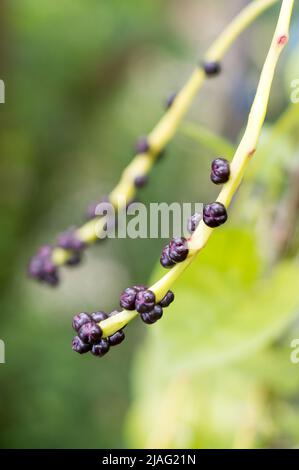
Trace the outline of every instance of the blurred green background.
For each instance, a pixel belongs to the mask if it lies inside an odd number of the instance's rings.
[[[299,182],[299,105],[290,104],[291,81],[299,78],[298,7],[294,14],[291,40],[279,66],[273,89],[267,123],[259,149],[231,211],[229,224],[214,235],[210,244],[175,288],[177,299],[160,323],[149,329],[136,320],[127,330],[127,341],[102,360],[78,356],[71,351],[71,319],[74,312],[115,309],[120,290],[133,283],[145,283],[159,275],[152,260],[158,259],[164,240],[111,240],[89,250],[84,263],[77,269],[63,271],[61,285],[55,290],[36,284],[25,277],[28,260],[40,244],[52,241],[57,233],[76,223],[80,225],[86,205],[112,189],[130,158],[136,137],[149,131],[163,113],[163,102],[169,93],[180,88],[211,41],[248,1],[162,0],[43,0],[0,0],[0,52],[1,76],[6,86],[6,103],[0,106],[1,201],[0,336],[6,344],[6,364],[0,364],[0,447],[4,448],[229,447],[293,447],[299,445],[299,365],[290,363],[291,341],[299,336],[298,248]],[[211,201],[218,190],[209,183],[209,167],[219,140],[203,138],[202,125],[225,138],[233,149],[244,125],[278,12],[278,4],[244,34],[225,58],[223,76],[207,84],[195,101],[184,126],[167,149],[167,156],[151,173],[149,186],[139,194],[142,201]]]

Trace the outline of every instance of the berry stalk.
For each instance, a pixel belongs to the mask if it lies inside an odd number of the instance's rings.
[[[262,70],[255,97],[252,105],[247,124],[243,137],[237,149],[230,166],[230,178],[224,185],[217,199],[217,203],[221,204],[225,209],[229,206],[233,196],[238,188],[240,184],[247,166],[255,152],[265,119],[268,106],[271,89],[277,64],[281,53],[288,41],[289,35],[289,28],[294,4],[294,0],[283,0],[277,24],[271,45]],[[149,289],[155,294],[157,301],[161,300],[183,272],[195,258],[198,253],[204,248],[213,232],[214,228],[210,227],[201,221],[197,228],[188,241],[189,255],[185,260],[176,265],[165,275],[152,286]],[[112,334],[121,328],[138,315],[136,311],[130,311],[123,310],[123,311],[104,321],[100,324],[104,337]]]
[[[132,200],[136,193],[136,189],[140,186],[139,181],[146,182],[146,177],[166,145],[175,134],[180,123],[192,102],[195,96],[202,86],[206,79],[218,74],[221,69],[221,60],[225,54],[238,37],[252,22],[278,0],[255,0],[242,10],[218,37],[205,54],[203,62],[198,66],[180,92],[171,98],[167,106],[167,111],[149,135],[136,145],[137,154],[124,171],[119,182],[109,195],[109,200],[117,210],[124,207],[126,201]],[[97,234],[100,233],[106,222],[106,217],[97,216],[74,231],[74,235],[86,246],[96,242],[98,238]],[[72,260],[74,254],[71,249],[55,246],[52,250],[51,261],[54,266],[59,266],[67,263]]]

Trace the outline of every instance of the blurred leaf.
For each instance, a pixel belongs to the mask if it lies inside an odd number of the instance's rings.
[[[226,139],[199,125],[191,122],[186,122],[181,127],[181,133],[187,137],[199,143],[203,146],[217,155],[223,155],[230,159],[233,157],[235,150],[234,146]]]

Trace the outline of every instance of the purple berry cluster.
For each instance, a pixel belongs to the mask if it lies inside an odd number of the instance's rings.
[[[138,286],[129,287],[124,290],[120,297],[120,306],[126,310],[137,310],[143,322],[147,324],[153,324],[161,318],[163,314],[163,308],[167,308],[174,300],[174,295],[172,291],[168,291],[164,297],[160,302],[156,302],[156,297],[154,293],[145,286],[141,285],[136,285]]]
[[[171,240],[164,248],[161,255],[160,260],[161,265],[165,268],[170,268],[174,266],[174,265],[183,261],[187,258],[189,252],[187,240],[183,237],[176,237]]]
[[[79,252],[83,251],[86,247],[86,244],[82,241],[80,239],[76,233],[76,229],[73,228],[66,231],[62,233],[58,236],[57,245],[57,246],[66,250],[74,251],[75,252]]]
[[[30,277],[37,279],[38,281],[47,283],[52,286],[56,286],[58,284],[59,280],[57,272],[57,268],[53,262],[52,257],[53,247],[49,245],[44,246],[40,247],[36,255],[32,257],[29,263],[28,269],[28,273]]]
[[[120,344],[126,337],[122,329],[107,338],[102,338],[102,330],[98,323],[108,318],[108,314],[102,311],[99,311],[91,314],[84,312],[78,314],[74,316],[72,325],[77,334],[73,339],[72,344],[72,349],[79,354],[83,354],[89,352],[97,357],[102,357],[109,352],[110,347]],[[110,316],[116,313],[115,312],[111,312]]]

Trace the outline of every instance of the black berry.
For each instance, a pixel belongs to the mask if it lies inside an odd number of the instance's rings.
[[[99,323],[104,320],[108,318],[108,314],[102,311],[98,311],[91,314],[91,317],[94,322]]]
[[[91,351],[94,356],[101,357],[108,353],[110,347],[109,343],[107,339],[101,339],[100,341],[92,346],[92,350]]]
[[[102,333],[102,331],[100,327],[94,321],[90,321],[90,322],[83,324],[83,325],[79,330],[78,335],[83,342],[87,344],[94,344],[101,339]]]
[[[136,143],[135,148],[137,153],[139,154],[148,153],[150,150],[150,146],[147,137],[140,137]]]
[[[135,306],[136,309],[140,314],[145,313],[150,311],[154,308],[156,299],[155,295],[153,292],[149,290],[144,290],[146,291],[141,291],[137,293],[136,297]]]
[[[219,75],[221,71],[221,65],[219,62],[215,61],[211,61],[209,62],[205,62],[202,64],[203,70],[204,70],[206,75],[210,77]]]
[[[194,233],[194,232],[198,226],[201,219],[202,219],[202,215],[199,213],[194,213],[190,218],[188,221],[187,229],[190,234]]]
[[[88,313],[84,312],[81,312],[73,317],[72,325],[74,329],[74,330],[78,332],[81,327],[85,324],[91,321],[91,317]]]
[[[41,282],[46,282],[52,286],[56,286],[59,281],[57,270],[57,268],[52,260],[53,247],[49,245],[44,246],[40,247],[36,255],[32,257],[29,263],[28,270],[28,275],[31,277],[36,279]]]
[[[160,306],[164,308],[168,307],[174,300],[174,293],[170,290],[169,290],[164,297],[159,303]]]
[[[171,108],[177,96],[177,93],[173,93],[169,95],[166,101],[166,106],[165,106],[167,110]]]
[[[213,228],[217,227],[225,223],[227,219],[227,212],[225,206],[221,203],[217,202],[213,202],[215,203],[208,204],[204,206],[203,213],[203,219],[205,224],[210,227]]]
[[[125,335],[123,331],[124,330],[120,330],[118,331],[109,337],[108,336],[108,341],[110,346],[115,346],[119,344],[125,339]]]
[[[148,182],[148,176],[146,175],[140,175],[135,178],[134,183],[135,187],[139,189],[143,188]]]
[[[140,315],[143,322],[147,324],[153,324],[161,318],[163,314],[163,310],[161,306],[158,304],[154,306],[154,307],[151,311],[143,313]]]
[[[222,158],[217,158],[212,162],[211,169],[211,180],[216,184],[221,184],[225,183],[229,180],[230,174],[230,165],[228,161],[226,159]]]
[[[120,299],[120,306],[126,310],[135,310],[135,304],[136,296],[138,291],[133,287],[128,287],[130,288],[126,288],[124,292],[121,294]]]
[[[78,352],[76,353],[82,354],[86,353],[91,350],[91,346],[87,344],[86,344],[77,336],[73,338],[72,343],[72,347],[73,351]]]
[[[183,237],[178,237],[172,239],[169,244],[169,259],[175,263],[178,263],[183,261],[187,258],[189,250],[188,249],[187,240]]]
[[[134,288],[137,292],[147,290],[147,286],[143,285],[134,285],[133,288],[133,290]]]
[[[161,265],[165,268],[170,268],[174,266],[176,264],[170,259],[169,252],[169,245],[167,245],[163,248],[162,253],[160,259],[160,261]]]
[[[66,265],[70,266],[74,266],[78,265],[81,261],[82,257],[80,252],[76,251],[78,252],[73,252],[70,258],[67,260]]]

